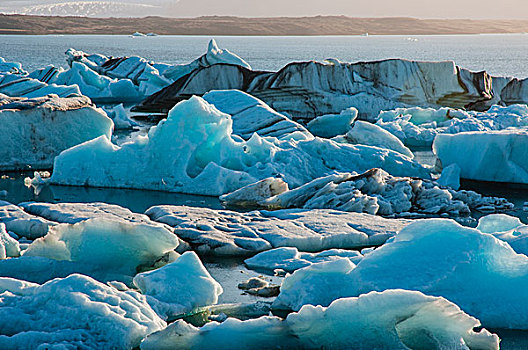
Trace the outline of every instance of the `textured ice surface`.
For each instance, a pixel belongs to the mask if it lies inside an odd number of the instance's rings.
[[[213,105],[222,112],[231,115],[232,122],[233,134],[240,136],[245,140],[250,139],[254,132],[262,136],[270,136],[282,139],[312,139],[313,135],[303,126],[272,109],[262,101],[244,92],[237,90],[221,90],[209,92],[203,96],[204,100]]]
[[[528,107],[524,105],[512,105],[507,107],[499,106],[492,106],[487,112],[466,111],[448,108],[442,108],[438,109],[414,107],[410,108],[400,108],[388,111],[382,111],[379,115],[376,124],[394,135],[407,145],[414,146],[430,146],[437,134],[456,134],[461,132],[501,130],[512,127],[519,128],[528,128]]]
[[[50,227],[56,224],[36,215],[32,215],[26,212],[20,207],[5,201],[0,201],[0,222],[5,224],[6,228],[20,237],[25,237],[29,239],[33,239],[41,237],[47,234]]]
[[[339,144],[332,141],[319,138],[301,141],[281,140],[271,137],[260,137],[255,133],[247,142],[232,136],[232,118],[198,96],[192,98],[173,107],[167,119],[150,129],[149,133],[121,146],[113,145],[105,135],[61,153],[56,159],[51,182],[56,184],[90,186],[148,189],[207,195],[219,195],[230,192],[261,179],[280,174],[291,187],[296,187],[323,175],[337,171],[354,171],[361,172],[378,166],[395,175],[429,177],[428,171],[418,163],[396,152],[369,146]]]
[[[380,169],[372,169],[362,174],[357,175],[346,173],[337,174],[319,178],[292,190],[280,186],[280,180],[270,180],[266,183],[262,182],[247,186],[229,194],[221,196],[220,200],[227,205],[262,207],[270,209],[296,208],[315,209],[334,209],[351,212],[365,212],[370,214],[389,215],[409,215],[409,213],[432,214],[468,215],[471,211],[483,209],[490,211],[510,210],[514,205],[502,198],[490,197],[485,197],[471,191],[458,191],[440,186],[433,181],[406,177],[394,177]],[[271,194],[272,191],[258,191],[254,189],[268,188],[274,186],[278,193],[263,199],[265,193]]]
[[[467,132],[452,135],[446,134],[441,134],[436,137],[432,149],[440,160],[443,168],[456,163],[460,168],[460,176],[466,179],[497,182],[514,183],[528,183],[528,141],[528,129],[510,129],[501,131]]]
[[[102,110],[94,107],[89,99],[85,97],[59,98],[55,95],[29,99],[23,98],[13,98],[0,94],[0,133],[2,137],[0,141],[0,170],[9,170],[26,169],[30,167],[36,169],[51,168],[55,157],[62,151],[69,148],[102,135],[109,138],[112,133],[113,123]]]
[[[75,349],[131,349],[138,346],[142,339],[148,334],[163,329],[166,325],[150,307],[143,296],[135,292],[122,292],[82,275],[72,275],[63,279],[56,279],[41,285],[8,278],[0,278],[0,348],[5,349]]]
[[[356,266],[347,259],[342,259],[313,265],[296,271],[285,279],[281,287],[281,292],[274,305],[279,308],[283,307],[298,310],[305,304],[328,305],[334,300],[343,297],[357,296],[368,292],[399,288],[420,291],[429,295],[441,296],[456,304],[468,314],[478,318],[485,327],[521,329],[528,329],[528,306],[525,302],[525,291],[528,285],[528,256],[517,253],[505,242],[475,229],[464,227],[449,219],[431,219],[418,221],[404,228],[389,242],[366,255]]]
[[[4,224],[0,222],[0,259],[5,259],[9,257],[16,257],[20,255],[20,247],[18,241],[9,235]]]
[[[193,252],[186,252],[171,263],[155,270],[138,274],[134,278],[133,283],[145,295],[147,295],[147,300],[156,312],[164,317],[174,316],[186,312],[188,312],[198,307],[212,305],[218,303],[218,296],[222,294],[223,290],[219,283],[214,280],[201,262],[198,256]]]
[[[55,94],[61,97],[74,97],[82,96],[78,86],[74,85],[65,86],[65,85],[48,84],[35,79],[30,78],[24,75],[18,74],[14,74],[0,73],[0,94],[4,94],[13,97],[20,97],[33,98],[46,96],[50,94]]]
[[[245,213],[223,210],[217,210],[179,206],[156,206],[147,210],[146,214],[154,220],[171,225],[178,236],[192,245],[196,251],[204,254],[223,255],[250,255],[276,247],[295,247],[302,251],[315,252],[335,248],[350,249],[381,244],[412,221],[401,219],[388,220],[381,217],[358,213],[349,213],[332,210],[296,210],[256,211]]]
[[[182,321],[175,322],[162,331],[151,335],[141,343],[141,350],[186,349],[209,349],[213,343],[216,349],[284,348],[295,349],[398,349],[487,349],[491,350],[499,348],[499,338],[486,330],[474,331],[480,324],[478,320],[466,314],[457,306],[443,298],[431,297],[415,291],[391,290],[380,293],[373,292],[356,298],[339,299],[326,308],[306,305],[297,313],[292,313],[284,320],[269,316],[247,321],[241,321],[231,318],[222,323],[212,322],[201,328],[196,328]]]

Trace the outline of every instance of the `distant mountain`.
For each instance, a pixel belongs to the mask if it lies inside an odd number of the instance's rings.
[[[58,16],[73,16],[96,17],[127,17],[142,16],[159,13],[160,9],[159,6],[153,5],[134,3],[117,2],[113,1],[73,1],[71,2],[65,2],[44,4],[29,6],[21,8],[20,12],[27,15]]]
[[[471,20],[459,19],[453,20],[421,19],[401,17],[373,18],[355,18],[343,16],[287,17],[256,18],[212,16],[208,17],[186,18],[147,17],[137,18],[106,18],[6,15],[0,15],[0,33],[37,34],[131,34],[137,31],[145,33],[153,32],[166,35],[359,35],[364,33],[394,35],[447,34],[510,33],[528,32],[528,20]],[[99,16],[112,14],[111,10],[119,9],[116,3],[109,3],[108,12]],[[147,8],[141,11],[146,15]],[[126,7],[127,11],[134,7]]]

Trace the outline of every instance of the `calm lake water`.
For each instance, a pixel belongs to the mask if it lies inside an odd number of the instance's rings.
[[[226,48],[244,58],[254,69],[277,70],[291,61],[322,60],[329,58],[336,58],[342,61],[350,62],[396,58],[433,61],[446,60],[454,60],[458,65],[475,71],[486,70],[493,75],[502,76],[528,77],[528,34],[502,34],[496,35],[407,36],[373,36],[263,37],[244,37],[222,36],[214,37],[221,48]],[[98,35],[32,36],[8,35],[0,35],[0,55],[9,61],[21,62],[28,71],[51,64],[66,66],[64,53],[69,47],[91,53],[100,53],[113,56],[136,55],[155,61],[173,64],[190,62],[205,52],[210,36],[172,36],[142,37]]]

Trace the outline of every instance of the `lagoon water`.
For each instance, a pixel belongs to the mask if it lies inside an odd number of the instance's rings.
[[[399,58],[430,61],[453,60],[460,66],[476,71],[485,70],[495,76],[513,76],[521,78],[528,77],[528,34],[523,34],[482,35],[393,36],[323,36],[301,37],[275,37],[219,36],[215,37],[220,47],[226,48],[244,58],[254,69],[269,70],[277,70],[292,61],[319,60],[334,58],[347,62],[378,60],[390,58]],[[99,53],[112,56],[137,55],[155,61],[172,64],[179,63],[188,63],[205,52],[210,36],[170,36],[142,37],[102,35],[27,36],[21,35],[0,35],[0,56],[9,61],[22,62],[26,70],[31,70],[51,64],[58,66],[66,64],[64,52],[70,47],[90,53]]]

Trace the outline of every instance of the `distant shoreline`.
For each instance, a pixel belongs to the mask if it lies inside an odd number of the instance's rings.
[[[260,36],[328,36],[361,35],[368,33],[370,35],[432,35],[473,34],[511,34],[528,32],[528,20],[480,20],[458,19],[421,19],[404,17],[358,18],[339,16],[293,17],[280,17],[258,18],[216,16],[192,18],[175,18],[155,17],[133,18],[101,18],[12,15],[0,14],[0,34],[52,35],[85,34],[130,35],[135,32],[171,35]]]

